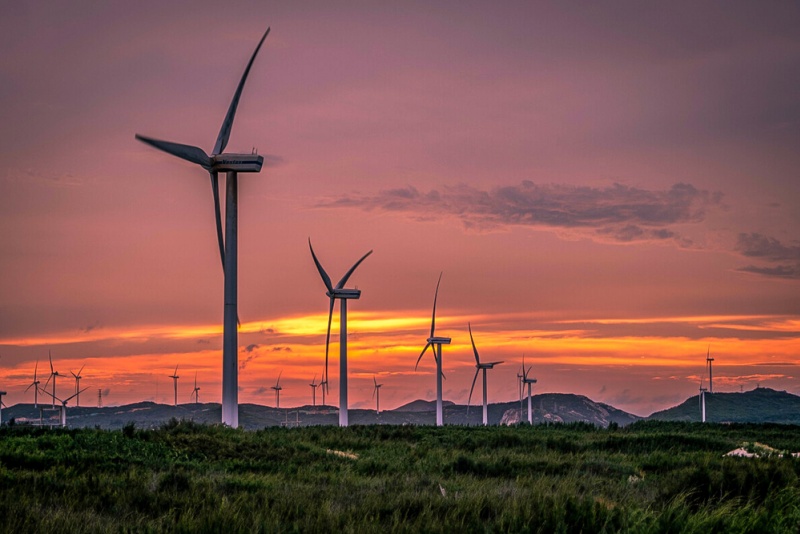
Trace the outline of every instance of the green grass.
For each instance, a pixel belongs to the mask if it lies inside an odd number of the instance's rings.
[[[776,457],[759,459],[729,458],[722,455],[744,442],[763,442],[779,450],[800,451],[800,427],[772,425],[709,425],[651,422],[604,430],[585,424],[480,428],[397,426],[274,428],[252,432],[175,421],[158,430],[49,430],[19,427],[0,428],[0,532],[214,531],[237,532],[694,532],[800,532],[800,459]]]

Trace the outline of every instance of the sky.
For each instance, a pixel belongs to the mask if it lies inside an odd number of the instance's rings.
[[[435,363],[428,352],[415,372],[414,365],[428,337],[434,290],[441,271],[436,333],[454,340],[444,348],[444,399],[465,404],[475,371],[468,322],[483,360],[505,362],[488,373],[490,403],[518,399],[517,377],[523,357],[538,381],[533,392],[575,393],[644,416],[698,393],[708,351],[714,360],[714,391],[744,391],[760,385],[800,394],[800,9],[796,2],[435,2],[214,2],[76,2],[10,2],[0,18],[0,382],[6,405],[33,401],[33,372],[46,381],[51,353],[60,392],[75,388],[70,372],[82,369],[82,403],[117,405],[144,400],[172,402],[172,372],[178,365],[180,403],[189,402],[196,375],[202,402],[220,402],[223,292],[209,181],[205,170],[135,141],[135,133],[211,149],[237,83],[262,33],[272,27],[244,88],[227,152],[264,154],[263,172],[239,178],[239,401],[274,406],[273,386],[281,372],[281,406],[311,404],[311,382],[323,369],[328,300],[308,248],[308,238],[334,282],[367,251],[374,250],[349,280],[363,295],[348,305],[350,408],[373,408],[373,376],[380,384],[383,409],[435,395]],[[338,304],[333,326],[328,404],[338,404]],[[480,402],[480,380],[471,401]]]

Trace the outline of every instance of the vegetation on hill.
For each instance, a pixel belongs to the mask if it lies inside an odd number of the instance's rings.
[[[800,451],[800,427],[769,425],[706,425],[650,421],[606,429],[584,423],[506,427],[381,426],[270,428],[253,432],[174,421],[158,430],[139,430],[131,425],[116,431],[92,429],[53,429],[16,426],[0,427],[0,532],[66,531],[73,532],[139,531],[244,532],[312,531],[317,532],[463,532],[467,531],[544,532],[797,532],[800,528],[800,459],[776,455],[756,459],[727,457],[723,454],[745,442],[766,444],[778,450]]]
[[[707,422],[746,422],[759,423],[764,422],[790,424],[800,424],[800,397],[784,391],[778,391],[768,388],[758,388],[740,393],[706,393],[705,397]],[[652,414],[649,419],[669,421],[700,421],[701,414],[698,395],[688,399],[678,406]]]

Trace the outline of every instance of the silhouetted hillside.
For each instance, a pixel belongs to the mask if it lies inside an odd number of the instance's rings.
[[[705,397],[707,422],[735,422],[800,424],[800,397],[783,391],[778,391],[768,388],[757,388],[753,390],[741,393],[706,393]],[[693,396],[681,404],[669,409],[653,413],[648,419],[676,421],[701,421],[699,396]]]

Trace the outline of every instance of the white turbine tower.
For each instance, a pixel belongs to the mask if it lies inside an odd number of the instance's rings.
[[[275,391],[276,401],[276,408],[280,408],[280,392],[283,388],[280,385],[280,380],[282,373],[282,371],[281,371],[275,385],[270,387]]]
[[[701,415],[701,422],[706,423],[706,412],[705,393],[707,390],[703,386],[703,380],[701,377],[699,392],[700,390],[699,396]]]
[[[531,389],[533,384],[537,383],[537,379],[528,376],[532,367],[525,369],[524,354],[523,355],[523,364],[522,386],[527,385],[527,400],[528,420],[529,424],[533,425],[532,406]]]
[[[175,372],[174,370],[173,375],[169,375],[169,377],[173,379],[174,385],[174,406],[176,406],[177,408],[178,402],[178,387],[177,385],[179,377],[177,374],[178,365],[176,365]]]
[[[383,384],[378,384],[376,380],[375,376],[373,376],[374,387],[373,392],[373,396],[376,400],[376,415],[380,415],[380,389]]]
[[[712,363],[715,359],[710,357],[710,344],[707,351],[706,363],[708,372],[709,384],[708,392],[713,394],[713,380],[712,367]]]
[[[442,344],[450,344],[452,338],[440,337],[435,337],[435,327],[436,307],[439,287],[443,273],[440,273],[436,288],[434,300],[430,335],[415,365],[415,372],[420,361],[428,348],[431,347],[437,366],[437,375],[436,426],[443,426],[442,389],[442,380],[444,376],[442,368]]]
[[[197,372],[196,372],[194,380],[194,387],[191,395],[190,400],[193,395],[195,399],[195,404],[199,404],[199,395],[200,387],[197,386]]]
[[[80,406],[79,401],[80,385],[80,381],[82,378],[81,373],[85,365],[79,369],[77,374],[71,371],[70,372],[75,379],[76,404],[76,408]]]
[[[503,363],[503,361],[482,363],[480,361],[479,354],[476,348],[471,330],[471,324],[468,323],[470,338],[476,362],[476,372],[472,384],[468,400],[468,406],[467,410],[469,411],[472,393],[479,373],[483,370],[483,375],[482,379],[483,385],[483,425],[487,427],[488,423],[487,385],[487,370],[492,369],[496,365]]]
[[[27,387],[25,391],[26,393],[32,386],[34,389],[34,408],[38,408],[38,398],[39,386],[40,382],[37,377],[38,367],[38,358],[35,365],[34,377],[32,383]]]
[[[344,286],[355,270],[373,251],[371,250],[361,257],[346,273],[334,288],[330,278],[318,260],[315,254],[309,237],[309,245],[314,262],[327,289],[326,295],[330,298],[330,304],[326,340],[325,363],[324,379],[326,389],[329,380],[328,371],[328,360],[332,315],[336,298],[340,300],[340,386],[339,409],[339,426],[348,426],[347,347],[347,300],[360,298],[361,291],[357,289],[345,289]]]
[[[218,243],[224,272],[224,307],[222,385],[222,423],[234,428],[238,427],[238,336],[237,330],[238,316],[238,285],[237,281],[238,265],[238,173],[259,173],[263,164],[263,157],[254,153],[248,154],[225,153],[242,91],[254,60],[269,32],[268,28],[257,45],[244,71],[224,119],[211,155],[197,147],[150,138],[137,134],[135,138],[156,148],[200,166],[209,172],[214,200]],[[226,172],[226,216],[224,241],[221,218],[218,176],[219,172]]]

